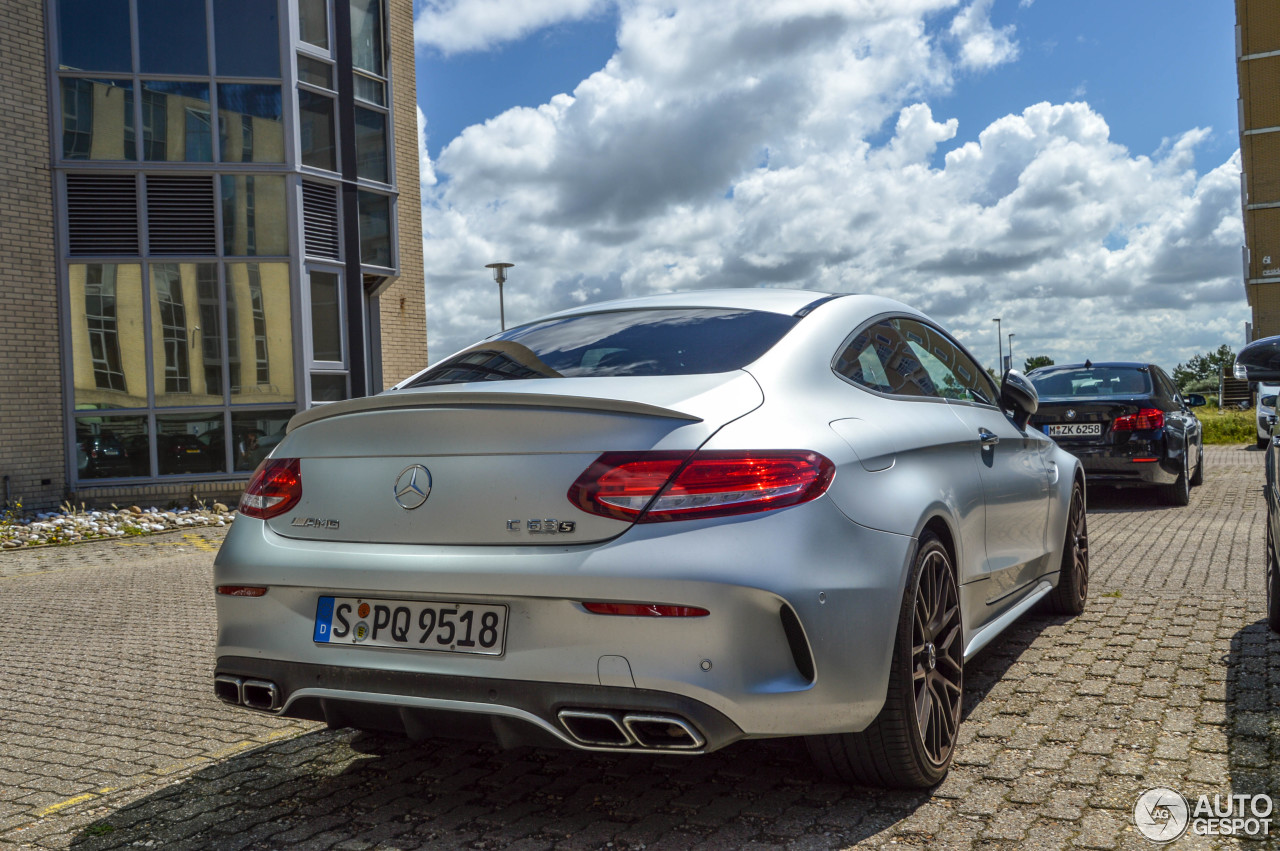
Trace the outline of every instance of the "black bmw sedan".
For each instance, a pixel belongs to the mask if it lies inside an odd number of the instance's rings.
[[[1127,487],[1136,486],[1154,488],[1169,505],[1188,505],[1190,487],[1203,482],[1202,428],[1192,408],[1206,403],[1203,397],[1195,394],[1181,395],[1165,371],[1153,364],[1126,362],[1086,363],[1057,365],[1034,369],[1028,376],[1040,396],[1039,408],[1030,422],[1080,459],[1090,484]]]

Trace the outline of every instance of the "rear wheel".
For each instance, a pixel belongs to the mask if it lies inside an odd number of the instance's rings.
[[[1203,484],[1204,478],[1204,467],[1203,446],[1200,446],[1197,456],[1197,464],[1195,470],[1190,479],[1190,485],[1195,486],[1199,486]]]
[[[1066,527],[1064,546],[1058,584],[1046,598],[1046,606],[1051,613],[1077,615],[1084,610],[1087,597],[1089,574],[1089,554],[1086,510],[1083,486],[1077,481],[1073,487]]]
[[[818,768],[842,780],[868,785],[902,788],[925,788],[938,784],[945,776],[952,760],[960,720],[963,692],[963,641],[958,586],[949,554],[937,536],[930,532],[922,534],[900,613],[885,705],[871,725],[862,732],[807,737],[807,746]]]
[[[1182,470],[1177,479],[1173,484],[1162,486],[1162,494],[1166,503],[1173,506],[1185,506],[1189,504],[1190,488],[1186,454],[1184,450]]]
[[[1256,443],[1257,449],[1265,449],[1267,445],[1269,438],[1267,437],[1258,437]]]

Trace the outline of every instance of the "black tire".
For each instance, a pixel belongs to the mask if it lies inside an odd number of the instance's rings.
[[[1204,480],[1204,467],[1203,446],[1199,447],[1196,467],[1189,481],[1191,486],[1199,486],[1203,484]]]
[[[1269,441],[1269,437],[1258,437],[1256,443],[1257,448],[1262,450],[1266,448]]]
[[[963,698],[963,633],[956,576],[949,553],[936,535],[928,531],[921,536],[900,613],[885,704],[876,719],[863,732],[811,736],[806,739],[811,758],[822,771],[838,779],[864,785],[909,789],[933,787],[945,777],[953,757]]]
[[[1183,469],[1173,484],[1162,486],[1161,491],[1164,501],[1168,505],[1181,507],[1189,505],[1190,489],[1186,455],[1184,451],[1183,460]]]
[[[1089,576],[1089,557],[1086,504],[1083,486],[1077,481],[1073,486],[1067,519],[1063,552],[1057,586],[1045,599],[1045,606],[1049,612],[1057,614],[1077,615],[1084,611],[1087,599]]]
[[[1278,561],[1271,525],[1271,519],[1269,515],[1267,519],[1266,544],[1266,563],[1267,622],[1273,632],[1280,633],[1280,561]]]

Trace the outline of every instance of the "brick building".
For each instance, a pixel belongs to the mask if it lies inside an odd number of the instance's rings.
[[[1236,0],[1237,46],[1242,166],[1242,198],[1246,245],[1244,263],[1247,298],[1252,310],[1252,331],[1254,339],[1280,334],[1280,6],[1272,0]]]
[[[379,391],[426,365],[426,343],[411,0],[0,0],[0,104],[5,116],[0,152],[7,171],[4,216],[0,220],[0,271],[9,302],[0,315],[0,467],[5,499],[48,506],[67,498],[120,502],[231,495],[276,441],[291,414],[310,405]]]

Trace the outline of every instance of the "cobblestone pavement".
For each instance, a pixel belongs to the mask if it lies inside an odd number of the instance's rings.
[[[212,553],[220,534],[211,530],[0,554],[0,846],[43,848],[598,849],[1062,848],[1156,848],[1133,830],[1131,814],[1138,792],[1162,784],[1189,796],[1280,792],[1280,642],[1264,627],[1262,454],[1249,448],[1219,447],[1208,451],[1208,478],[1186,509],[1154,507],[1138,492],[1090,492],[1093,573],[1088,611],[1076,619],[1028,615],[967,668],[966,718],[954,769],[936,791],[910,794],[842,786],[817,778],[800,746],[791,741],[741,743],[709,756],[648,758],[494,747],[454,742],[414,743],[229,710],[211,697],[214,625],[210,591]],[[1272,843],[1188,835],[1175,848],[1272,847]]]

